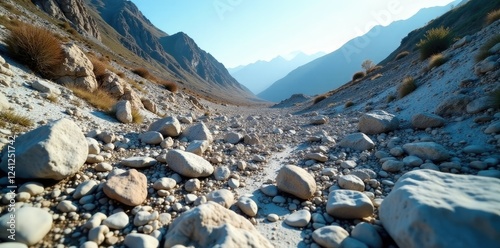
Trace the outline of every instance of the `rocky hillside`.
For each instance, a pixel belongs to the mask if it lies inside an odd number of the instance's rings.
[[[74,0],[70,1],[44,1],[34,2],[43,10],[55,18],[65,20],[77,29],[98,39],[102,39],[109,50],[121,54],[109,40],[115,40],[134,54],[148,61],[150,63],[141,63],[135,60],[135,67],[145,67],[157,73],[159,77],[165,77],[178,82],[189,89],[208,97],[235,102],[248,102],[256,99],[254,95],[246,88],[238,83],[228,72],[225,67],[213,57],[197,46],[195,42],[185,34],[181,33],[171,36],[155,27],[140,11],[131,1],[121,0],[102,1],[98,0]]]
[[[386,26],[376,26],[367,33],[351,40],[338,49],[328,54],[310,62],[292,71],[284,77],[273,83],[269,88],[258,94],[258,96],[269,101],[278,102],[287,98],[294,94],[299,94],[316,95],[339,87],[351,79],[354,73],[361,70],[361,64],[366,60],[371,60],[376,63],[380,62],[385,58],[400,45],[400,41],[411,31],[421,27],[431,20],[447,12],[450,8],[451,4],[449,6],[435,7],[421,10],[409,19],[394,22]]]
[[[500,242],[500,70],[500,20],[456,42],[441,53],[447,60],[440,65],[419,59],[419,52],[413,52],[377,71],[377,77],[370,76],[347,84],[317,100],[298,94],[274,108],[220,104],[197,98],[184,91],[174,92],[166,90],[153,81],[139,77],[121,64],[98,56],[99,49],[94,50],[40,17],[15,14],[11,5],[0,2],[0,21],[10,27],[0,26],[0,186],[0,248],[10,247],[302,247],[497,247]],[[53,65],[50,79],[42,78],[36,68],[20,62],[8,41],[18,19],[44,27],[67,41],[60,46],[64,62]],[[400,95],[401,84],[412,77],[415,88]],[[105,65],[105,71],[95,71],[97,61]],[[113,110],[102,105],[110,99]]]

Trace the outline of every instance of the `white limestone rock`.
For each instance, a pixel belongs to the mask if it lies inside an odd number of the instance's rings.
[[[407,173],[400,178],[390,193],[384,200],[379,209],[379,217],[387,231],[400,247],[497,247],[500,242],[500,236],[498,232],[500,228],[500,180],[495,178],[480,177],[471,175],[458,175],[428,170],[418,170]]]

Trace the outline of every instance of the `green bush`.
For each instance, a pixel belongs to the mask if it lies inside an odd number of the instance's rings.
[[[399,85],[398,90],[398,98],[400,99],[404,97],[412,92],[417,88],[414,80],[413,77],[408,77],[404,78],[402,83]]]
[[[358,71],[360,72],[357,72],[353,75],[352,80],[352,81],[356,81],[361,79],[365,77],[366,75],[367,74],[363,71]]]
[[[420,41],[417,45],[420,51],[420,56],[422,60],[426,59],[431,56],[435,54],[439,53],[447,49],[452,45],[453,41],[453,37],[449,28],[440,27],[436,28],[426,31],[425,38],[420,40]]]
[[[52,70],[62,64],[64,60],[64,56],[60,41],[48,30],[30,25],[25,23],[20,23],[17,25],[10,28],[10,33],[5,40],[10,54],[14,58],[27,66],[34,71],[40,73],[43,77],[50,78],[52,77]]]

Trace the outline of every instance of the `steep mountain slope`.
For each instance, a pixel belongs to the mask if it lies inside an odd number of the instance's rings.
[[[386,63],[394,59],[401,51],[412,51],[416,49],[416,45],[420,39],[422,39],[428,30],[442,26],[451,28],[453,34],[457,37],[474,34],[484,27],[485,23],[484,17],[491,11],[500,8],[500,1],[480,0],[464,0],[461,4],[454,9],[437,18],[424,27],[413,31],[406,36],[402,41],[400,46],[385,59],[382,63]]]
[[[181,33],[171,36],[155,27],[140,11],[131,1],[119,0],[85,0],[90,7],[95,10],[98,15],[95,19],[101,19],[115,30],[120,35],[119,40],[122,44],[136,54],[149,61],[160,65],[157,72],[161,74],[165,73],[176,77],[183,86],[200,93],[204,93],[208,97],[232,100],[236,98],[247,99],[254,99],[255,97],[249,90],[239,84],[215,58],[199,48],[193,40],[185,34]]]
[[[228,69],[230,73],[236,80],[250,89],[253,93],[257,94],[268,88],[273,83],[286,75],[293,70],[321,56],[326,55],[323,53],[318,53],[309,55],[299,52],[292,59],[288,60],[280,56],[268,61],[258,61],[244,66],[240,66],[232,69]]]
[[[277,81],[270,87],[258,95],[260,97],[264,99],[277,102],[297,93],[302,93],[312,95],[321,93],[338,87],[351,79],[353,73],[361,69],[361,64],[364,60],[369,59],[377,63],[383,59],[398,47],[402,38],[411,31],[424,25],[431,19],[444,13],[450,9],[450,6],[436,7],[421,10],[409,19],[395,22],[385,27],[377,26],[372,29],[366,34],[351,40],[337,50],[298,68],[290,73],[285,77]]]

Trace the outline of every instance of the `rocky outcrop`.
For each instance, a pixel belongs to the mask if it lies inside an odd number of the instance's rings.
[[[25,178],[48,179],[61,180],[71,176],[78,171],[85,162],[88,154],[88,144],[85,137],[79,127],[72,121],[68,119],[61,119],[45,126],[42,126],[27,133],[17,138],[15,144],[15,166],[16,172],[15,176],[19,178]],[[8,160],[8,147],[6,146],[2,152],[1,169],[6,172],[10,171]]]
[[[457,175],[429,170],[411,171],[400,178],[389,195],[384,200],[379,210],[380,221],[399,247],[496,247],[500,242],[500,237],[497,232],[500,228],[500,180],[493,178],[480,177],[472,175]]]
[[[83,0],[34,0],[33,2],[41,9],[50,15],[57,19],[64,20],[72,24],[75,29],[82,33],[86,33],[95,38],[101,41],[101,35],[96,21],[90,16],[88,12],[87,7]]]
[[[250,247],[272,247],[269,241],[259,233],[251,223],[245,218],[223,207],[216,203],[209,202],[184,213],[176,219],[170,226],[165,238],[164,248],[168,248],[178,245],[198,247],[239,247],[243,245]]]
[[[64,63],[58,67],[53,69],[52,73],[55,81],[60,84],[65,85],[70,85],[85,89],[92,92],[98,88],[98,84],[96,80],[95,76],[93,72],[93,66],[91,62],[85,54],[76,44],[72,43],[67,43],[62,46],[63,49]]]

